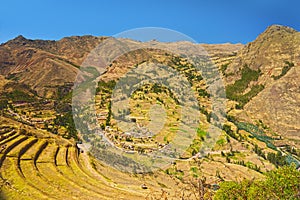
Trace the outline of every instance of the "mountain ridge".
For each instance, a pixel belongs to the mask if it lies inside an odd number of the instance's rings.
[[[260,180],[264,179],[265,173],[278,167],[294,163],[296,167],[300,167],[300,124],[297,120],[300,116],[300,43],[299,32],[284,26],[273,25],[269,27],[253,41],[245,45],[239,44],[193,44],[188,42],[164,43],[153,41],[146,43],[125,39],[126,45],[140,48],[123,54],[110,63],[100,77],[92,103],[95,107],[96,114],[90,114],[89,105],[82,105],[82,110],[73,109],[72,98],[78,94],[73,85],[82,64],[92,50],[107,39],[107,37],[83,36],[71,36],[56,41],[32,40],[19,36],[12,40],[0,45],[0,154],[1,192],[8,198],[17,199],[48,198],[109,199],[142,199],[179,198],[200,199],[200,190],[210,198],[220,186],[218,184],[225,181]],[[120,107],[114,111],[113,92],[118,80],[131,70],[145,67],[150,63],[157,63],[170,67],[184,77],[190,85],[199,107],[199,126],[195,131],[193,140],[179,158],[154,172],[142,174],[124,173],[113,168],[109,163],[122,164],[122,159],[117,159],[104,151],[100,151],[100,160],[95,159],[99,153],[92,156],[81,143],[89,139],[86,133],[97,131],[91,123],[98,123],[103,134],[119,149],[132,155],[142,155],[166,148],[180,129],[179,125],[182,120],[180,100],[166,86],[150,83],[141,86],[129,96],[129,111]],[[186,57],[171,52],[179,47],[187,50],[200,49],[199,56],[209,57],[211,62],[202,62],[216,65],[214,69],[218,77],[213,76],[206,79]],[[220,122],[213,106],[214,94],[208,89],[210,83],[223,79],[227,101],[223,92],[221,98],[226,108],[220,112],[225,122]],[[166,112],[166,122],[160,131],[152,137],[148,129],[142,129],[153,121],[149,115],[153,105],[162,107]],[[122,130],[117,123],[118,117],[123,116],[132,123],[130,131]],[[204,152],[200,150],[215,132],[219,133],[210,149]],[[86,70],[84,74],[88,79],[96,74],[93,65],[84,65]],[[74,122],[77,116],[82,122],[82,130],[78,131]],[[134,137],[131,132],[146,135],[151,137]],[[108,45],[107,53],[113,52],[116,46]],[[126,101],[121,94],[119,100],[121,106]],[[153,78],[160,75],[150,68]],[[97,142],[98,138],[89,141]],[[103,145],[101,142],[93,145]]]
[[[58,81],[58,82],[54,80],[50,82],[51,78],[43,79],[40,81],[42,85],[31,82],[38,77],[41,77],[41,72],[46,71],[51,72],[53,68],[62,69],[62,71],[56,74],[68,74],[61,79],[67,82],[72,82],[76,76],[76,72],[88,54],[101,42],[108,37],[82,36],[76,36],[66,37],[56,41],[52,40],[33,40],[27,39],[22,36],[19,36],[14,39],[0,45],[0,74],[6,76],[12,74],[17,77],[20,81],[30,85],[33,89],[37,88],[37,91],[40,96],[44,96],[51,97],[55,96],[55,92],[50,89],[44,90],[45,85],[49,84],[51,86],[63,85],[65,83]],[[222,54],[227,51],[227,47],[231,47],[229,51],[237,51],[242,46],[239,44],[235,45],[229,44],[222,44],[218,50],[218,45],[205,45],[205,48],[209,50],[210,46],[213,52],[214,51]],[[36,73],[40,73],[35,76]]]

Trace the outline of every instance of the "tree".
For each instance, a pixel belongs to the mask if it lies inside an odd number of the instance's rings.
[[[270,172],[266,173],[266,180],[245,180],[239,183],[233,181],[221,183],[220,188],[215,195],[213,199],[253,199],[257,200],[274,199],[300,199],[300,184],[299,186],[300,178],[300,171],[296,170],[294,165],[290,166],[286,166],[282,167]]]
[[[246,188],[250,186],[248,185],[251,185],[250,181],[246,180],[245,180],[240,183],[239,183],[232,181],[224,182],[220,184],[220,188],[217,192],[214,197],[214,199],[218,200],[218,199],[222,200],[226,199],[231,200],[244,199],[248,199],[247,196],[247,190]]]
[[[111,119],[111,113],[112,115],[111,106],[111,101],[109,101],[108,108],[108,115],[106,119],[106,124],[105,122],[106,126],[110,126],[111,124],[110,125]]]
[[[4,110],[3,109],[7,108],[8,105],[8,101],[6,100],[0,100],[0,110]]]

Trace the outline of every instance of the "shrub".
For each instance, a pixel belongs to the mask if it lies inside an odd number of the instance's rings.
[[[247,89],[247,88],[250,82],[253,81],[257,81],[261,73],[260,69],[256,71],[251,69],[246,65],[245,65],[241,72],[241,79],[237,80],[234,84],[228,85],[226,88],[226,97],[231,100],[237,101],[239,104],[236,108],[241,108],[251,99],[264,89],[264,85],[257,85],[253,86],[249,92],[245,94],[242,93]]]
[[[224,199],[251,199],[255,200],[276,199],[300,199],[300,187],[299,183],[300,177],[300,171],[296,170],[295,166],[284,166],[286,167],[279,168],[273,171],[266,173],[266,180],[244,180],[240,183],[232,181],[228,182],[224,182],[220,184],[220,189],[216,193],[214,197],[215,200]]]
[[[289,70],[294,66],[294,63],[286,61],[285,62],[286,65],[283,67],[280,75],[276,76],[273,75],[272,77],[274,80],[278,80],[279,79],[285,75],[286,75]]]

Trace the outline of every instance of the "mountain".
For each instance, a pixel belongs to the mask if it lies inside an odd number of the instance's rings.
[[[236,58],[228,67],[227,73],[233,74],[226,77],[227,82],[231,82],[240,79],[240,75],[236,76],[246,64],[251,69],[261,71],[258,79],[249,83],[249,87],[245,91],[254,85],[263,85],[265,88],[246,104],[242,113],[239,115],[246,120],[254,122],[259,120],[268,125],[271,130],[280,135],[289,138],[289,143],[299,146],[299,137],[300,125],[298,120],[299,114],[299,84],[300,46],[300,33],[291,28],[277,25],[274,25],[267,28],[262,34],[258,36],[256,40],[248,44],[240,50]]]
[[[74,82],[74,80],[78,72],[78,69],[88,54],[103,41],[107,37],[79,36],[67,37],[57,41],[41,40],[33,40],[27,39],[22,36],[19,36],[14,39],[0,45],[0,74],[10,79],[18,80],[18,82],[26,84],[40,96],[50,98],[56,97],[57,93],[56,88],[65,84]],[[217,56],[224,57],[238,50],[242,45],[223,44],[221,45],[206,45],[204,46],[207,51]]]
[[[74,84],[80,69],[85,69],[84,74],[79,77],[85,80],[97,74],[93,65],[85,66],[91,52],[100,45],[107,44],[104,55],[115,55],[125,49],[116,49],[110,37],[78,36],[67,37],[57,41],[43,40],[31,40],[20,36],[0,45],[0,157],[1,189],[0,198],[7,199],[62,199],[184,199],[199,199],[205,193],[210,198],[219,187],[219,183],[232,180],[255,179],[260,180],[265,178],[264,173],[278,167],[294,163],[296,167],[300,166],[299,110],[300,100],[300,77],[300,33],[292,28],[273,24],[249,44],[194,44],[187,42],[162,43],[157,41],[142,42],[126,39],[121,39],[127,49],[131,47],[139,47],[131,51],[123,53],[107,66],[101,75],[92,101],[95,105],[96,115],[89,113],[89,104],[83,105],[79,114],[77,108],[72,110],[72,98],[77,95]],[[154,151],[166,149],[179,132],[183,134],[184,114],[181,110],[185,102],[190,100],[187,93],[182,100],[163,84],[145,83],[129,94],[128,110],[122,108],[126,103],[119,95],[120,107],[114,110],[113,92],[115,88],[128,88],[126,83],[117,85],[127,73],[130,80],[143,79],[143,75],[131,76],[131,72],[147,70],[150,78],[162,75],[166,72],[161,69],[161,75],[151,68],[151,63],[160,64],[179,74],[175,82],[186,81],[191,88],[199,109],[199,122],[191,142],[177,160],[150,173],[131,173],[114,169],[127,162],[124,168],[134,165],[135,172],[140,172],[140,166],[131,161],[136,157],[149,154]],[[106,138],[119,150],[130,153],[128,157],[115,157],[107,152],[91,148],[89,153],[81,141],[88,141],[94,145],[103,145],[97,137],[90,139],[88,133],[95,128],[87,125],[92,122],[98,122]],[[213,71],[199,71],[191,61],[178,53],[174,53],[174,49],[181,49],[191,52],[196,49],[199,55],[210,59],[202,61],[204,66],[216,65],[216,72],[221,78],[212,77]],[[216,112],[220,107],[214,105],[210,84],[223,79],[227,101],[222,98],[222,103],[226,106],[225,111]],[[129,130],[123,130],[118,119],[123,116],[130,123]],[[202,148],[211,138],[216,139],[210,148],[203,155]],[[77,130],[74,122],[75,118],[80,118],[85,129]],[[166,111],[162,114],[154,112],[154,108]],[[102,59],[96,58],[91,63],[102,63]],[[150,131],[159,128],[160,132],[155,135]],[[225,117],[224,124],[220,122],[219,116]],[[155,123],[165,122],[161,127]],[[221,133],[214,138],[214,132]],[[141,137],[133,134],[147,134]]]
[[[40,96],[49,98],[57,96],[56,88],[65,84],[66,83],[72,83],[78,72],[78,68],[83,61],[86,55],[102,41],[105,37],[92,37],[94,36],[72,37],[64,38],[58,41],[29,40],[21,36],[16,37],[16,38],[5,43],[0,46],[0,74],[10,79],[18,80],[19,83],[23,83],[27,85],[36,92]]]

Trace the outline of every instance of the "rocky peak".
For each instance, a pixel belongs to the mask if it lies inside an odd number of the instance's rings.
[[[244,46],[238,54],[237,60],[233,63],[231,68],[233,73],[234,73],[246,64],[251,68],[256,70],[260,67],[263,72],[264,70],[268,71],[275,67],[279,67],[283,65],[285,61],[294,61],[294,59],[298,53],[298,48],[300,44],[299,36],[299,32],[289,27],[278,25],[271,25],[253,41]]]
[[[272,25],[268,27],[262,34],[270,34],[283,32],[290,33],[296,33],[297,31],[290,27],[279,25]]]
[[[4,44],[13,45],[18,45],[23,46],[21,45],[26,45],[28,41],[23,35],[20,35],[15,38],[11,40],[10,40],[6,43]]]
[[[20,35],[18,36],[12,40],[16,41],[21,41],[28,40],[22,35]]]
[[[273,41],[277,39],[282,40],[282,38],[288,37],[293,35],[294,34],[298,32],[292,28],[286,26],[278,25],[273,25],[271,26],[270,26],[262,33],[257,37],[256,41],[260,42],[264,41],[268,40],[267,41],[271,40]]]

